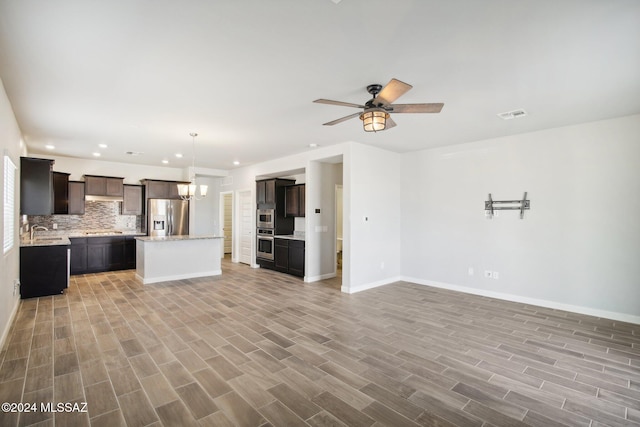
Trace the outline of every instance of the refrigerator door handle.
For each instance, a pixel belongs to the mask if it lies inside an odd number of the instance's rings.
[[[167,232],[167,236],[171,236],[173,233],[173,212],[172,205],[169,203],[167,206],[167,214],[168,212],[167,219],[167,228],[168,226]]]

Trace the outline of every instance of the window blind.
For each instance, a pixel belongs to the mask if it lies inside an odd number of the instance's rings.
[[[7,253],[15,245],[14,238],[16,225],[15,210],[15,185],[16,167],[8,155],[4,155],[4,181],[3,202],[4,210],[4,228],[3,253]]]

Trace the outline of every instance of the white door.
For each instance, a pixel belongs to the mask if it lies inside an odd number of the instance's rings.
[[[250,190],[238,192],[239,216],[239,234],[240,238],[239,243],[239,262],[251,265],[252,263],[252,248],[255,225],[253,220],[254,204],[253,198]]]
[[[229,193],[221,193],[222,203],[222,232],[224,239],[224,254],[232,254],[232,234],[233,226],[232,222],[233,208],[233,193],[229,192]]]

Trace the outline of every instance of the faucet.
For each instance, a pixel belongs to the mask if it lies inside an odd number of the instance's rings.
[[[46,231],[49,231],[48,228],[47,228],[43,226],[36,225],[32,226],[30,234],[30,240],[33,241],[35,231],[38,229]]]

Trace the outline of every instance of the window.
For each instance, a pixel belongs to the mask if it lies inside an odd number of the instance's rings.
[[[15,212],[15,185],[16,167],[8,155],[4,155],[4,189],[3,193],[4,219],[4,230],[3,253],[7,253],[14,245],[14,239],[16,223]]]

